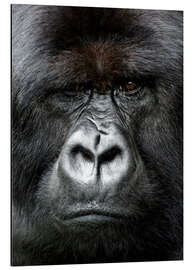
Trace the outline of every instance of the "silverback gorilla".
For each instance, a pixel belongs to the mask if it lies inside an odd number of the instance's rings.
[[[183,187],[182,176],[183,164],[182,160],[183,150],[183,42],[183,13],[178,11],[136,10],[122,9],[19,5],[12,5],[12,179],[12,265],[29,265],[144,261],[167,260],[183,260]]]

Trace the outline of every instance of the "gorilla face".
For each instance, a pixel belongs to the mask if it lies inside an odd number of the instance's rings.
[[[12,135],[13,166],[12,193],[13,199],[12,218],[12,265],[23,265],[139,261],[182,259],[182,96],[182,13],[174,11],[128,10],[121,9],[83,8],[13,5],[12,10]]]

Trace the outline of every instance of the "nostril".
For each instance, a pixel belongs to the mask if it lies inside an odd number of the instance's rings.
[[[80,145],[78,145],[74,146],[71,150],[71,154],[74,158],[75,157],[80,154],[83,158],[83,159],[87,161],[92,161],[90,162],[94,161],[94,156],[92,152],[88,149],[87,150],[84,146]]]
[[[115,146],[111,148],[105,151],[105,152],[100,155],[99,160],[99,164],[105,163],[109,163],[116,159],[119,155],[120,157],[122,153],[122,150],[117,146]]]

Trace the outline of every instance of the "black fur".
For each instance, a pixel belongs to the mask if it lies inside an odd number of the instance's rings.
[[[12,265],[24,265],[136,261],[167,260],[181,260],[183,256],[183,206],[182,159],[183,83],[182,12],[170,11],[56,7],[23,5],[12,5],[12,149],[13,153],[12,174],[13,218]],[[49,178],[66,138],[83,111],[82,107],[77,111],[80,101],[65,103],[63,108],[50,99],[54,91],[61,93],[64,89],[82,85],[92,85],[93,88],[105,90],[107,86],[113,89],[117,82],[126,78],[133,79],[145,87],[145,97],[131,100],[122,96],[117,103],[119,108],[117,112],[126,137],[131,136],[133,143],[132,149],[137,152],[138,160],[142,165],[143,171],[135,184],[124,182],[115,193],[111,189],[111,195],[98,195],[96,200],[101,207],[110,205],[112,209],[118,207],[125,210],[121,214],[126,216],[126,223],[104,224],[100,226],[90,225],[70,226],[64,224],[64,229],[53,220],[54,213],[69,213],[74,204],[78,205],[84,202],[94,203],[82,189],[67,183],[62,186],[57,194],[51,193]]]

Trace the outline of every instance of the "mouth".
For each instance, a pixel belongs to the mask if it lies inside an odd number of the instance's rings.
[[[95,210],[81,210],[83,211],[78,211],[68,214],[60,216],[55,216],[56,220],[62,222],[62,223],[67,225],[68,224],[103,224],[108,223],[123,222],[124,219],[125,221],[125,217],[116,212],[116,213],[111,212],[107,211]]]
[[[75,223],[104,223],[117,221],[117,219],[113,217],[103,215],[95,214],[86,214],[88,215],[83,215],[77,216],[67,220],[65,220],[66,222],[69,221]]]

